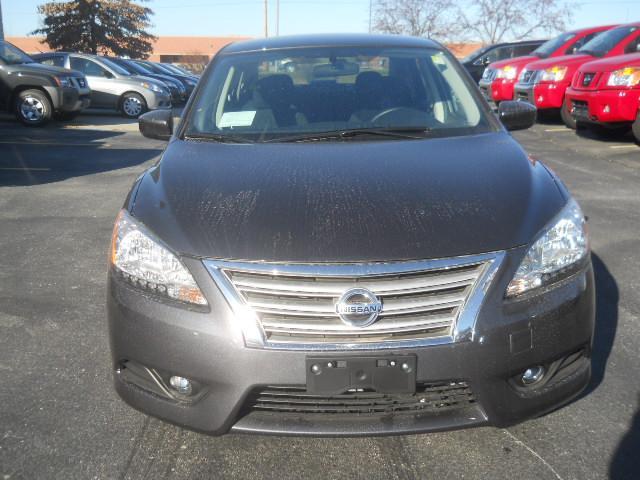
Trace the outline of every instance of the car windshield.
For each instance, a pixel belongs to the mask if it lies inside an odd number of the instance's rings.
[[[131,73],[121,66],[107,58],[101,57],[101,61],[107,66],[113,70],[117,73],[121,75],[127,76],[131,75]]]
[[[623,26],[606,31],[598,35],[584,45],[579,51],[581,53],[600,57],[604,56],[626,37],[638,29],[636,26]]]
[[[225,55],[218,58],[199,92],[187,121],[185,133],[187,137],[214,137],[219,140],[270,141],[310,138],[348,132],[371,133],[375,130],[417,133],[432,136],[448,136],[487,132],[496,128],[484,112],[457,64],[450,55],[435,49],[403,49],[327,47],[255,52]]]
[[[176,74],[183,75],[190,75],[190,73],[186,72],[186,71],[171,64],[169,64],[163,63],[162,66],[174,73]]]
[[[547,58],[551,55],[557,50],[576,36],[576,34],[570,32],[558,36],[550,40],[549,40],[533,51],[531,55],[541,58]]]
[[[5,42],[0,42],[0,58],[5,64],[10,65],[29,63],[34,63],[33,59],[17,47]]]

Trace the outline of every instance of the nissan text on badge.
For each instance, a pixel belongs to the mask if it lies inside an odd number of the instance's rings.
[[[486,425],[504,427],[550,412],[578,397],[590,380],[594,323],[594,283],[585,216],[560,179],[543,162],[532,160],[508,132],[534,124],[537,109],[525,102],[502,101],[495,115],[458,62],[440,45],[427,39],[362,35],[318,35],[251,40],[228,45],[212,59],[175,126],[170,110],[155,110],[139,117],[140,132],[149,138],[169,140],[161,159],[136,180],[118,215],[113,232],[108,279],[108,314],[115,389],[128,404],[157,418],[212,435],[234,432],[301,435],[350,436],[417,433]]]

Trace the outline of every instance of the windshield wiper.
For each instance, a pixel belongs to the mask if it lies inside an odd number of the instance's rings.
[[[285,142],[302,142],[306,141],[311,142],[332,139],[346,139],[358,136],[381,136],[402,139],[423,139],[427,134],[431,132],[431,129],[427,127],[395,127],[393,128],[369,128],[341,130],[317,133],[304,134],[292,136],[278,137],[267,139],[262,143]]]
[[[241,137],[230,135],[217,134],[209,133],[198,133],[196,134],[186,134],[184,137],[185,140],[193,140],[208,141],[222,143],[253,143],[251,140]]]

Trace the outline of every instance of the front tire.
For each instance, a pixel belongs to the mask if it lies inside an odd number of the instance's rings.
[[[44,92],[34,89],[21,91],[17,96],[14,103],[14,112],[18,120],[24,125],[37,127],[42,126],[51,120],[52,114],[52,106],[48,97]]]
[[[567,127],[573,130],[578,130],[578,124],[571,114],[571,108],[569,100],[565,98],[562,105],[561,110],[561,116],[562,120]]]
[[[140,95],[136,93],[131,92],[123,95],[120,106],[120,109],[124,117],[133,119],[137,118],[148,110],[146,102],[144,98]]]
[[[632,132],[634,137],[636,141],[640,144],[640,112],[638,112],[637,118],[635,122],[632,125]]]

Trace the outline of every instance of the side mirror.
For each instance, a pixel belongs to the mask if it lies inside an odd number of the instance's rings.
[[[506,129],[510,131],[527,129],[535,124],[537,115],[537,108],[533,105],[529,103],[521,101],[504,101],[499,104],[498,111],[498,117]]]
[[[106,70],[103,70],[102,72],[102,76],[105,78],[110,79],[114,78],[114,75],[110,72]]]
[[[148,138],[160,140],[169,140],[171,137],[173,129],[173,118],[171,110],[154,110],[141,115],[138,120],[139,128],[142,135]]]
[[[487,56],[482,59],[482,63],[484,66],[488,66],[491,62],[490,57]]]

